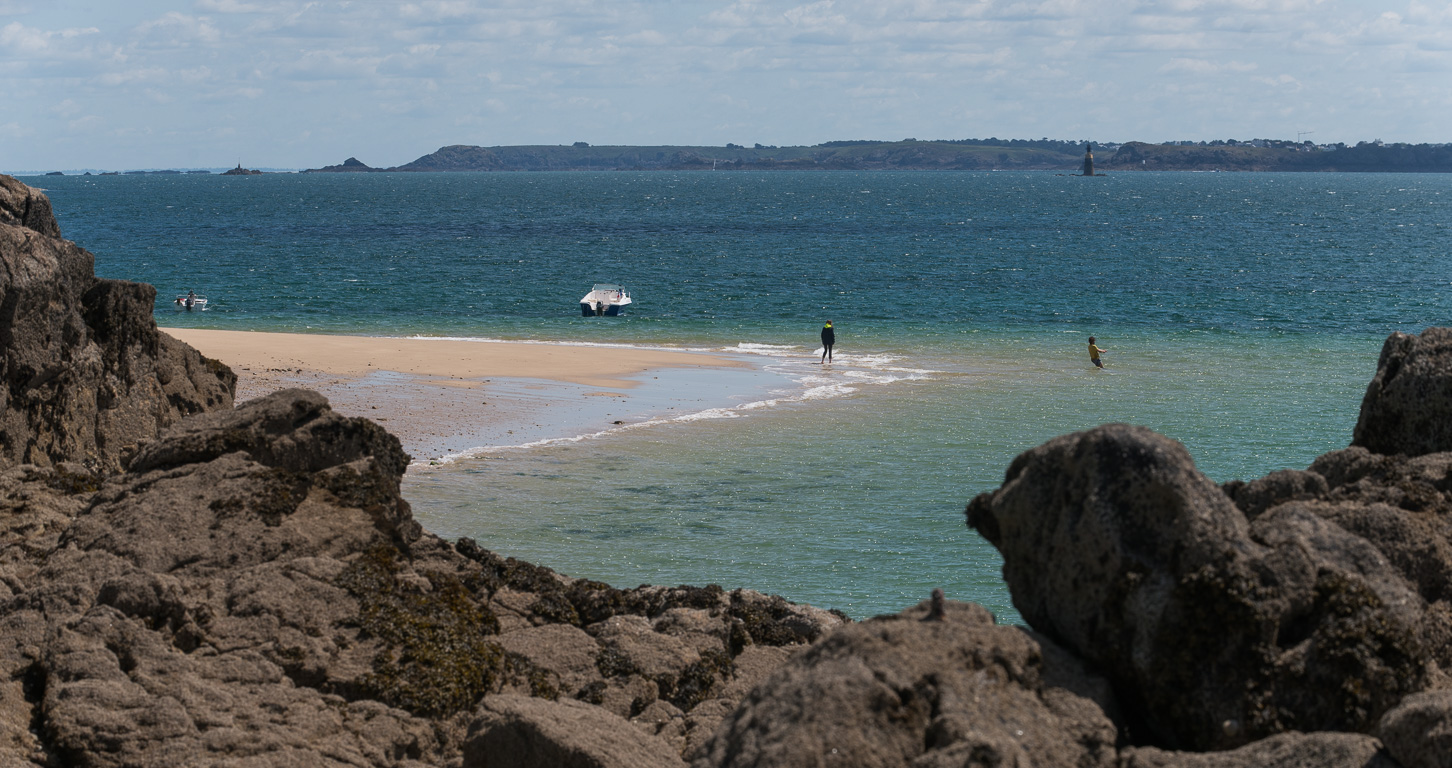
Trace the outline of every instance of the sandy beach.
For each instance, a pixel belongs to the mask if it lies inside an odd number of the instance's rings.
[[[603,431],[721,401],[734,378],[740,384],[759,373],[750,362],[717,355],[681,351],[540,343],[414,338],[398,338],[163,328],[165,332],[228,365],[238,374],[238,402],[291,386],[321,391],[339,413],[372,418],[397,436],[416,462],[426,462],[484,446],[505,446]]]

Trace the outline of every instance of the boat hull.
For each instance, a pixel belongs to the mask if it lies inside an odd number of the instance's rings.
[[[607,304],[602,309],[598,309],[590,303],[586,302],[581,302],[580,306],[582,315],[586,317],[603,316],[612,317],[620,315],[624,308],[622,305],[614,304]]]

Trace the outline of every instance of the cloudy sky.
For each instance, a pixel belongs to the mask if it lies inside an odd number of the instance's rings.
[[[729,2],[666,0],[88,0],[0,0],[0,171],[222,167],[303,168],[334,164],[352,155],[373,166],[400,165],[448,144],[812,144],[839,139],[1038,138],[1103,141],[1301,137],[1319,141],[1452,142],[1452,0],[848,0]]]

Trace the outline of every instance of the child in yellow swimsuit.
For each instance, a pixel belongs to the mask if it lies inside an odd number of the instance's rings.
[[[1102,369],[1103,365],[1100,359],[1100,354],[1108,350],[1097,347],[1095,343],[1095,337],[1090,336],[1088,340],[1088,350],[1091,361],[1094,365]]]

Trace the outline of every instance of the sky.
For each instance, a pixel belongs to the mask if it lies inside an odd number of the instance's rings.
[[[0,171],[13,173],[84,169],[316,168],[354,157],[373,167],[397,166],[452,144],[803,145],[850,139],[1046,138],[1103,142],[1273,138],[1333,142],[1452,143],[1452,0],[847,0],[728,2],[665,0],[190,0],[0,0]]]

